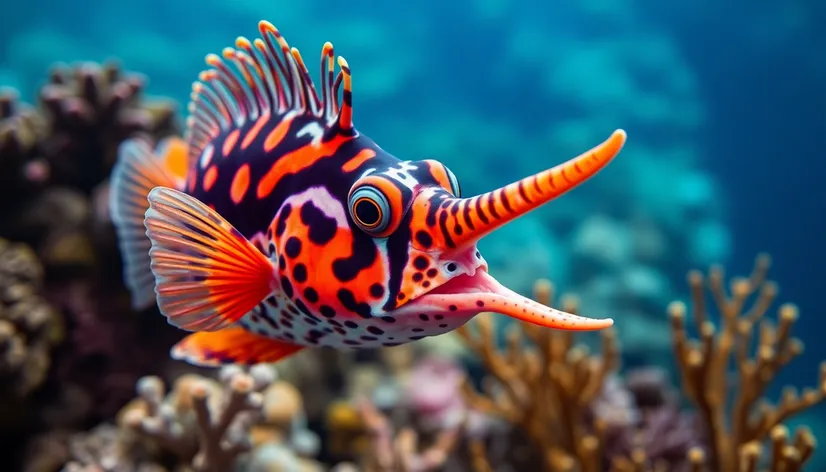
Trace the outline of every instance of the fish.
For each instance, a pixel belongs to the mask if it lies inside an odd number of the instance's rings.
[[[576,187],[610,163],[625,145],[626,133],[619,128],[594,148],[568,161],[486,193],[464,197],[457,175],[436,159],[402,160],[391,154],[353,126],[353,78],[347,61],[326,41],[321,50],[319,85],[317,89],[302,57],[271,22],[261,20],[255,40],[238,37],[233,46],[205,57],[207,66],[193,83],[184,136],[167,138],[155,144],[136,136],[121,143],[111,179],[110,206],[124,265],[124,279],[136,311],[156,306],[169,324],[189,333],[170,349],[170,357],[200,366],[243,365],[278,362],[300,351],[318,347],[356,349],[395,346],[452,331],[482,312],[494,312],[550,329],[581,331],[609,328],[614,320],[583,317],[543,305],[504,286],[493,277],[477,245],[484,236]]]

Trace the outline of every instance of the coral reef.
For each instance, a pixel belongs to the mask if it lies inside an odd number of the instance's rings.
[[[504,347],[500,349],[494,336],[494,328],[490,317],[482,317],[473,322],[479,330],[478,336],[466,325],[458,331],[482,360],[487,370],[497,381],[482,397],[468,387],[465,392],[471,407],[501,416],[524,430],[542,456],[540,460],[546,470],[567,470],[598,471],[602,469],[602,438],[608,425],[607,421],[594,415],[591,406],[601,393],[605,380],[618,366],[618,354],[613,331],[602,331],[603,349],[601,355],[592,355],[582,348],[573,346],[573,333],[539,329],[535,325],[518,324],[508,331]],[[552,289],[549,283],[541,282],[536,285],[536,300],[544,303],[550,303]],[[564,305],[566,311],[576,311],[570,299]],[[531,341],[535,348],[526,347],[526,340]],[[621,423],[628,420],[620,415],[618,419]],[[612,420],[618,417],[614,411]]]
[[[48,177],[46,164],[42,156],[42,143],[46,134],[46,126],[43,118],[34,108],[18,102],[16,91],[9,89],[0,89],[0,194],[4,201],[12,197],[19,198],[28,194]],[[7,201],[0,209],[5,213],[11,202]]]
[[[728,297],[721,267],[712,268],[707,281],[722,323],[719,329],[711,322],[704,293],[703,276],[696,270],[689,274],[695,324],[701,338],[690,341],[686,326],[686,306],[676,301],[670,307],[674,348],[681,375],[684,395],[696,406],[696,412],[685,411],[663,371],[648,369],[627,372],[622,387],[634,398],[632,408],[625,402],[608,401],[609,408],[601,405],[618,389],[609,376],[617,367],[618,352],[611,331],[604,332],[602,354],[590,356],[585,347],[573,344],[573,334],[538,330],[533,326],[521,324],[509,329],[503,348],[498,345],[490,318],[474,320],[480,334],[474,335],[469,325],[459,331],[496,382],[481,395],[469,386],[465,392],[471,407],[502,417],[525,432],[531,440],[544,470],[588,472],[608,469],[616,471],[724,471],[733,470],[782,472],[800,470],[811,457],[816,443],[810,430],[802,426],[791,438],[785,420],[821,402],[826,394],[826,366],[822,367],[818,387],[800,393],[788,386],[775,407],[761,397],[778,372],[802,351],[802,343],[791,336],[791,328],[799,313],[792,304],[781,305],[776,324],[765,318],[778,289],[766,279],[770,258],[761,254],[750,277],[733,279]],[[535,287],[536,300],[550,303],[551,284],[540,280]],[[757,293],[755,303],[748,309],[744,308],[748,299]],[[729,382],[732,366],[736,366],[736,383]],[[765,442],[771,443],[770,454],[762,454]],[[569,301],[565,309],[572,310],[576,307]],[[531,347],[525,347],[524,339],[531,340]],[[484,462],[477,448],[476,459]]]
[[[3,403],[3,418],[7,420],[9,416],[19,405],[16,400],[24,398],[43,384],[47,376],[51,362],[52,351],[62,337],[63,332],[62,321],[58,314],[42,297],[43,276],[41,265],[33,251],[23,244],[16,244],[0,239],[0,387],[0,397]],[[0,426],[7,427],[8,423]]]
[[[143,77],[123,72],[114,64],[87,64],[57,67],[41,90],[38,106],[22,104],[13,90],[0,90],[0,237],[8,239],[0,247],[3,299],[0,331],[3,338],[3,430],[9,443],[23,445],[31,433],[48,433],[31,444],[51,444],[70,431],[87,428],[115,414],[131,397],[135,381],[168,361],[167,348],[181,336],[155,316],[140,316],[129,308],[128,295],[121,281],[122,268],[108,211],[98,203],[106,198],[106,181],[119,143],[130,135],[143,134],[155,139],[178,132],[174,105],[167,100],[142,100]],[[12,464],[20,458],[12,455]]]
[[[442,431],[432,442],[431,446],[423,450],[419,450],[419,438],[415,430],[409,427],[403,429],[394,434],[390,421],[368,402],[362,402],[360,406],[362,420],[371,438],[371,446],[363,460],[362,472],[369,472],[427,472],[441,470],[461,436],[463,424],[457,425],[450,429]]]
[[[771,439],[771,470],[799,470],[810,457],[814,448],[814,438],[808,429],[800,427],[791,440],[787,428],[781,424],[792,416],[823,401],[826,394],[826,363],[822,364],[816,389],[806,389],[800,395],[794,387],[786,387],[778,404],[772,405],[761,397],[778,372],[802,352],[802,342],[791,335],[792,327],[798,316],[798,309],[790,303],[780,306],[776,323],[765,317],[777,293],[776,285],[766,279],[770,263],[769,255],[760,255],[749,278],[734,278],[730,284],[731,295],[727,294],[723,270],[718,265],[710,270],[707,283],[720,318],[719,328],[711,321],[704,292],[704,276],[698,271],[692,271],[688,276],[693,302],[692,314],[700,339],[690,339],[686,327],[687,308],[678,301],[669,308],[674,332],[674,348],[682,376],[683,389],[700,412],[709,436],[708,464],[715,470],[756,470],[762,455],[762,444]],[[731,365],[736,365],[736,381],[733,385],[727,380]],[[757,297],[751,307],[745,306],[752,296]]]
[[[616,330],[593,336],[554,332],[483,316],[456,333],[378,352],[306,351],[278,365],[277,377],[270,366],[203,373],[168,360],[168,347],[182,335],[153,310],[135,314],[121,280],[122,267],[107,207],[108,177],[119,144],[129,136],[144,135],[151,141],[180,132],[173,102],[145,98],[146,79],[109,62],[54,66],[42,86],[41,72],[57,57],[96,56],[88,39],[61,30],[58,20],[10,34],[0,78],[32,88],[22,92],[34,106],[21,102],[14,90],[0,89],[0,247],[0,428],[10,454],[2,469],[31,472],[340,471],[641,471],[797,471],[814,464],[815,433],[804,426],[790,433],[786,421],[822,401],[826,390],[826,369],[814,390],[786,389],[775,406],[764,399],[771,380],[803,350],[791,333],[798,310],[783,304],[775,321],[766,316],[777,289],[765,279],[769,260],[761,256],[750,278],[733,280],[728,296],[721,269],[689,275],[692,307],[670,302],[680,296],[685,268],[725,260],[732,246],[718,186],[697,164],[697,144],[706,113],[698,82],[681,44],[621,2],[589,2],[561,8],[551,21],[498,0],[482,0],[450,20],[470,37],[498,37],[486,48],[464,48],[454,57],[444,49],[412,46],[445,40],[427,26],[433,9],[424,4],[404,4],[402,15],[377,23],[354,6],[345,21],[310,15],[320,4],[310,0],[280,10],[280,22],[317,21],[309,28],[288,27],[296,44],[315,44],[320,30],[344,46],[360,75],[363,127],[389,149],[404,149],[404,158],[438,157],[454,169],[471,193],[547,165],[550,156],[575,155],[616,124],[639,130],[639,140],[586,192],[571,194],[551,209],[518,220],[481,243],[492,272],[522,293],[534,288],[538,301],[552,303],[552,286],[536,277],[548,277],[580,298],[560,300],[565,308],[591,314],[606,313],[618,320]],[[148,72],[159,89],[185,96],[203,45],[240,33],[231,21],[173,36],[144,26],[181,8],[161,3],[147,16],[145,8],[100,5],[99,17],[127,7],[135,20],[86,25],[129,65]],[[205,2],[210,16],[266,18],[265,3]],[[431,74],[452,65],[471,71],[481,63],[491,66],[468,83],[466,74]],[[673,360],[679,380],[663,369],[626,367],[655,364]],[[587,15],[600,30],[577,28]],[[374,110],[405,110],[390,119]],[[714,304],[702,296],[707,282]],[[392,42],[395,53],[381,54]]]
[[[124,74],[116,63],[100,65],[93,63],[83,63],[72,67],[58,66],[53,69],[48,82],[40,91],[40,101],[47,117],[50,131],[44,147],[49,150],[49,161],[53,181],[59,185],[67,185],[89,191],[105,179],[114,163],[118,145],[123,140],[137,132],[146,133],[157,139],[177,132],[174,105],[169,101],[144,102],[139,99],[145,80],[136,74]]]
[[[101,470],[186,470],[206,472],[226,472],[242,462],[250,470],[280,470],[300,464],[308,470],[317,469],[313,462],[302,458],[301,451],[308,455],[315,455],[313,434],[300,428],[301,402],[290,402],[288,397],[300,398],[289,385],[276,381],[272,368],[262,365],[245,372],[239,368],[229,367],[222,369],[217,380],[193,374],[179,376],[170,392],[166,392],[162,380],[154,376],[144,377],[137,384],[138,397],[120,412],[117,425],[101,425],[89,433],[77,435],[69,440],[70,462],[66,465],[65,472]],[[309,443],[298,438],[311,435]]]

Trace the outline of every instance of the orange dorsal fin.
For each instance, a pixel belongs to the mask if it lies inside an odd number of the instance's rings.
[[[186,337],[172,348],[171,355],[174,359],[183,360],[195,365],[210,367],[231,364],[249,365],[260,363],[273,363],[300,351],[304,347],[257,335],[237,326],[233,326],[219,331],[194,333]]]
[[[216,331],[227,327],[240,319],[276,288],[274,269],[270,261],[220,215],[193,197],[169,188],[157,187],[148,194],[149,206],[145,219],[146,233],[151,242],[151,268],[155,275],[157,299],[161,311],[171,324],[189,331]]]
[[[118,151],[117,161],[112,172],[109,198],[110,214],[117,233],[121,253],[124,263],[124,280],[131,293],[133,309],[144,309],[155,304],[154,279],[150,267],[149,251],[151,242],[145,237],[144,217],[149,205],[146,197],[155,186],[162,186],[182,189],[186,178],[186,165],[187,145],[181,138],[169,138],[160,142],[154,151],[144,139],[134,138],[123,142]]]

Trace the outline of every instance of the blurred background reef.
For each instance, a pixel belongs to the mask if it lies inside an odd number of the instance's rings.
[[[0,26],[0,437],[4,445],[0,470],[33,472],[424,471],[826,471],[816,440],[826,438],[823,328],[822,285],[826,166],[818,139],[826,130],[826,7],[817,1],[719,2],[656,2],[649,0],[414,2],[238,1],[46,2],[36,8],[18,2],[4,6]],[[629,140],[616,162],[581,188],[494,233],[479,244],[494,275],[515,290],[589,316],[615,318],[614,330],[581,335],[543,330],[484,314],[454,333],[376,352],[310,351],[273,366],[200,370],[169,359],[168,348],[184,334],[168,325],[155,309],[134,313],[121,277],[122,265],[107,206],[108,180],[119,142],[138,134],[153,140],[181,134],[188,94],[207,53],[220,51],[239,35],[254,36],[259,19],[272,20],[309,62],[329,39],[353,68],[355,126],[401,159],[439,158],[454,170],[467,194],[482,192],[573,157],[601,141],[616,127],[628,130]]]

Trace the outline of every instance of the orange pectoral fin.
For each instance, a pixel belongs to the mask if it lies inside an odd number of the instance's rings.
[[[194,333],[186,337],[173,347],[171,351],[171,357],[178,360],[184,360],[194,365],[211,367],[229,364],[249,365],[261,363],[273,363],[300,351],[304,347],[260,336],[239,327],[233,326],[219,331]]]
[[[228,327],[240,319],[276,288],[273,265],[257,248],[216,212],[189,195],[164,187],[155,187],[148,196],[150,206],[145,218],[146,234],[153,245],[149,253],[152,269],[156,278],[156,291],[159,308],[170,324],[189,331],[216,331]]]

